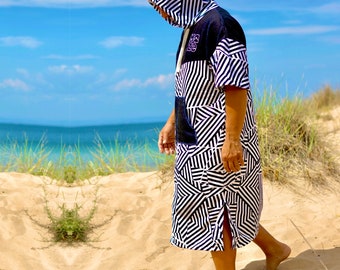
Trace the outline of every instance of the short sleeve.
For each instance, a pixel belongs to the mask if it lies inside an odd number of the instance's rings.
[[[227,38],[221,40],[217,46],[213,54],[210,59],[214,75],[214,79],[215,87],[219,89],[224,89],[225,86],[230,85],[238,87],[245,89],[250,89],[249,76],[249,70],[247,58],[247,54],[245,45],[237,41]]]

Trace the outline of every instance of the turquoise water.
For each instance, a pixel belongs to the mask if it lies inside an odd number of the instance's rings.
[[[6,151],[13,151],[13,149],[21,149],[27,144],[29,148],[38,150],[39,146],[43,145],[45,150],[50,151],[49,160],[56,160],[60,157],[62,149],[71,154],[77,152],[81,154],[81,158],[86,161],[90,160],[94,156],[90,153],[100,146],[105,151],[129,153],[133,152],[137,155],[139,151],[143,151],[146,145],[151,152],[158,152],[157,147],[157,141],[158,133],[164,123],[156,122],[154,123],[122,124],[118,125],[87,126],[79,127],[65,127],[30,125],[4,124],[0,124],[0,162],[6,162]],[[146,162],[144,158],[142,162]]]

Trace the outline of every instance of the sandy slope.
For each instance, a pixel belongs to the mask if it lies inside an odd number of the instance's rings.
[[[81,186],[73,187],[59,187],[51,179],[16,173],[0,173],[0,270],[47,270],[51,269],[98,270],[114,269],[121,270],[200,270],[214,270],[209,253],[177,249],[169,245],[171,203],[172,195],[172,182],[165,182],[156,171],[147,173],[127,173],[92,179]],[[332,190],[315,190],[308,186],[302,186],[298,193],[264,182],[264,208],[262,216],[262,223],[272,234],[292,247],[292,253],[289,259],[280,266],[280,270],[317,270],[321,269],[340,270],[340,220],[339,185],[334,183]],[[75,202],[82,206],[81,215],[86,216],[93,206],[95,199],[97,208],[93,221],[94,224],[104,224],[91,235],[93,242],[71,247],[46,241],[50,236],[45,228],[40,225],[49,223],[45,209],[46,204],[57,215],[59,205],[65,204],[69,208],[74,207]],[[251,244],[246,247],[238,250],[237,268],[249,270],[263,269],[264,261],[263,255],[255,244]],[[335,116],[332,121],[322,122],[324,134],[332,146],[337,157],[339,152],[339,109],[332,112]]]

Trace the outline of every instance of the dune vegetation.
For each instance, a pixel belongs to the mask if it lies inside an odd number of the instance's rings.
[[[275,92],[267,91],[262,91],[261,96],[255,100],[260,149],[263,175],[269,181],[287,186],[293,186],[299,178],[314,186],[325,186],[328,179],[334,179],[338,181],[340,174],[331,146],[325,139],[319,127],[320,121],[333,121],[332,116],[329,112],[340,105],[340,91],[325,87],[307,99],[296,97],[292,99],[278,97]],[[22,145],[15,142],[0,144],[0,171],[7,172],[19,172],[42,176],[47,176],[66,186],[78,185],[81,181],[97,176],[101,176],[130,171],[139,172],[157,170],[161,173],[161,181],[167,181],[172,178],[174,161],[174,156],[167,156],[159,153],[151,146],[151,142],[136,146],[128,142],[124,145],[119,144],[118,140],[107,146],[98,137],[94,143],[95,145],[90,152],[92,158],[84,160],[80,147],[76,145],[71,147],[64,145],[60,147],[59,159],[53,161],[50,157],[51,151],[48,147],[44,135],[38,144],[31,143],[28,137]],[[93,218],[96,211],[96,202],[85,217],[80,214],[81,205],[75,203],[73,208],[68,208],[63,204],[59,205],[58,211],[52,210],[46,201],[46,213],[49,220],[49,224],[42,224],[32,217],[30,218],[50,233],[52,239],[46,240],[52,243],[61,242],[70,245],[81,242],[89,242],[94,241],[89,236],[94,230],[110,221],[111,217],[100,224],[94,223]]]
[[[265,92],[263,96],[256,101],[256,116],[258,127],[260,151],[261,153],[263,173],[266,179],[283,184],[293,183],[298,178],[303,178],[313,185],[321,185],[325,183],[327,177],[337,179],[340,172],[337,168],[337,164],[331,151],[329,143],[325,140],[320,129],[319,120],[332,120],[330,110],[340,105],[340,90],[332,90],[328,85],[322,89],[316,92],[309,99],[303,99],[296,97],[292,99],[284,98],[278,98],[275,93]]]
[[[297,96],[293,98],[282,98],[277,96],[275,92],[266,90],[262,91],[260,96],[255,98],[256,112],[263,172],[264,176],[269,180],[284,184],[289,182],[297,174],[315,184],[322,184],[324,174],[331,176],[339,176],[339,172],[327,145],[315,124],[318,119],[326,119],[332,116],[326,113],[333,108],[340,105],[340,91],[326,86],[307,99],[303,99]],[[174,161],[174,157],[162,155],[152,150],[151,145],[157,142],[149,142],[134,148],[128,143],[123,146],[116,142],[111,143],[110,147],[104,145],[98,137],[89,160],[84,159],[78,146],[73,147],[74,151],[70,154],[65,146],[61,146],[59,159],[53,162],[50,158],[50,151],[46,145],[43,137],[38,145],[33,146],[27,138],[22,146],[14,142],[2,144],[0,151],[0,171],[8,172],[13,171],[38,175],[47,176],[70,184],[96,176],[100,176],[129,171],[142,172],[142,171],[159,170],[164,174],[171,174]],[[148,165],[147,160],[152,160],[153,166]]]

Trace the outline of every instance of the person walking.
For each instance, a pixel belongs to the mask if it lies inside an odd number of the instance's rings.
[[[170,242],[177,247],[189,249],[210,251],[216,270],[235,270],[236,250],[254,241],[266,254],[266,270],[275,270],[281,262],[290,255],[290,247],[277,240],[264,228],[259,224],[262,207],[262,177],[256,124],[250,87],[245,35],[241,26],[230,14],[213,0],[149,0],[149,2],[170,25],[184,28],[177,54],[177,61],[175,77],[175,106],[159,135],[158,146],[161,153],[176,154],[174,173],[174,195],[172,207],[172,232]]]

